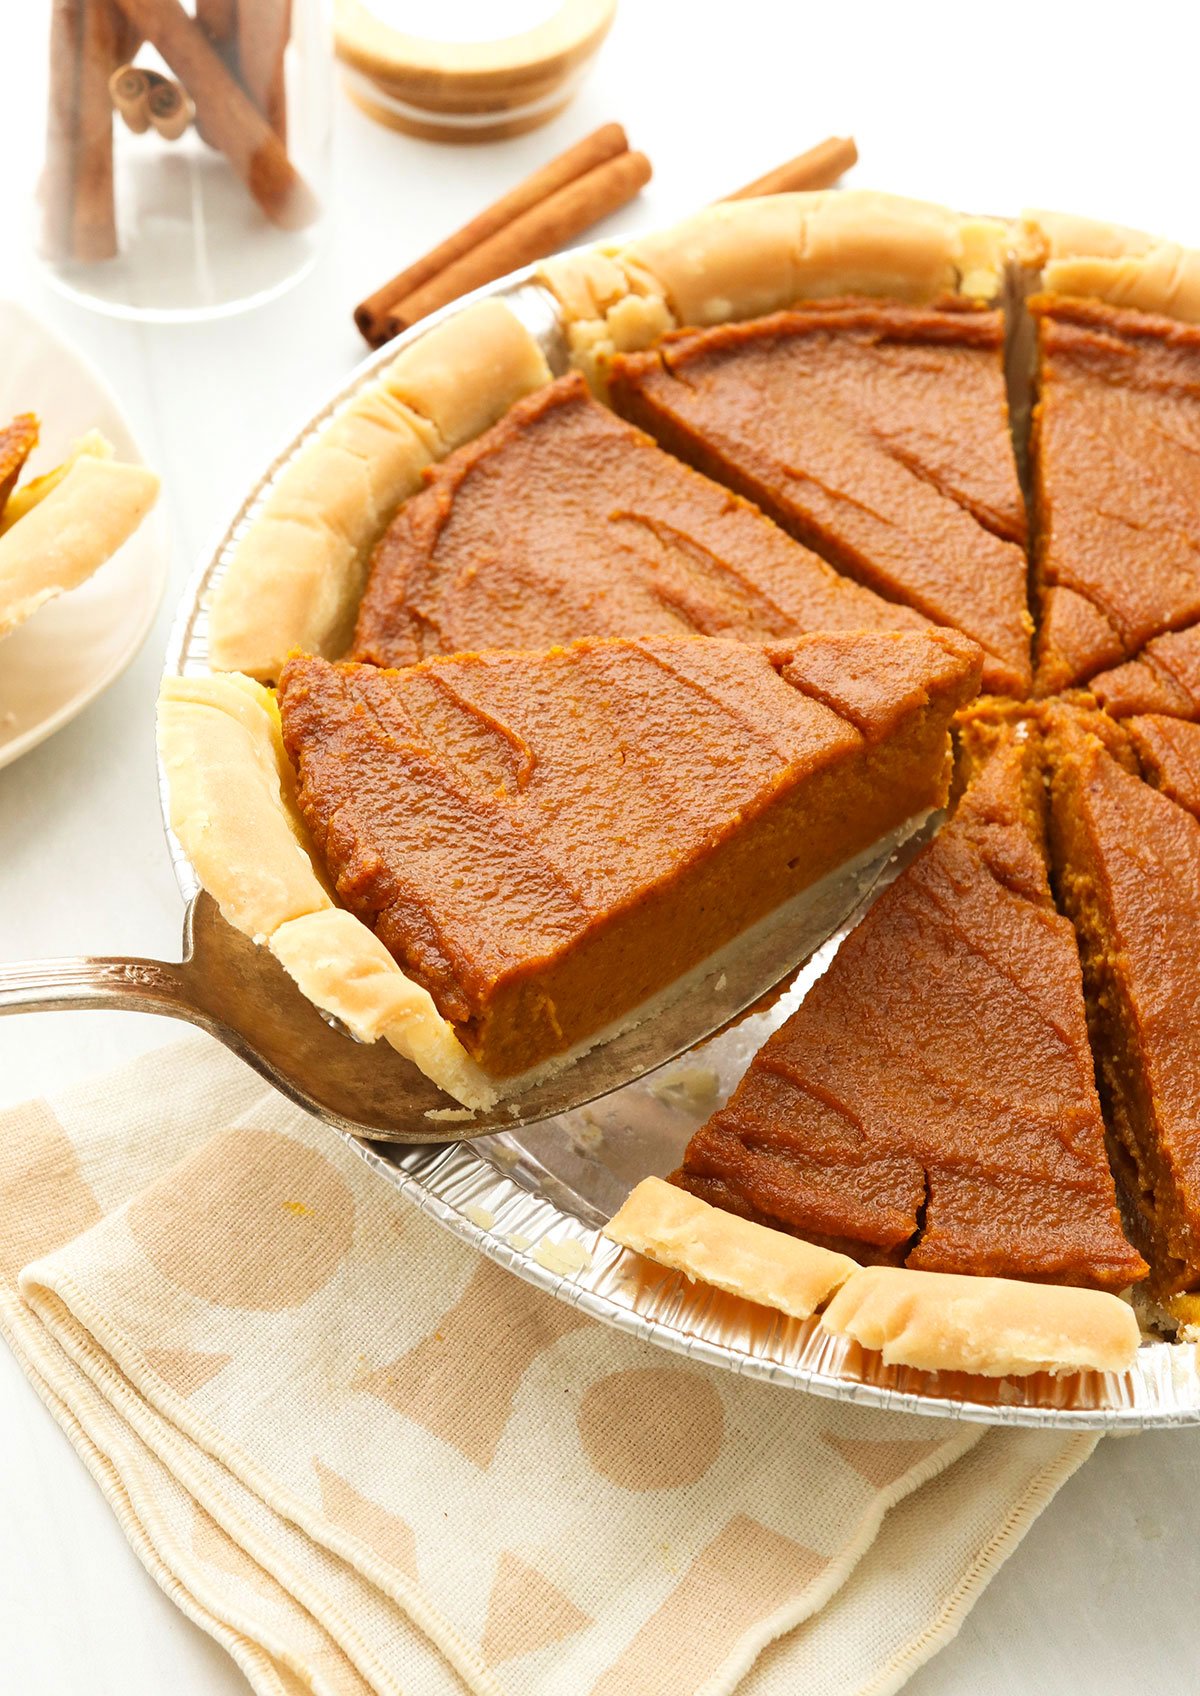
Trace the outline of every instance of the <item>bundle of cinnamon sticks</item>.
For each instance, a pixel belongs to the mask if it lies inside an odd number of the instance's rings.
[[[431,251],[362,301],[353,312],[356,324],[371,347],[381,346],[402,330],[455,299],[522,266],[546,257],[631,200],[650,179],[652,166],[644,154],[630,150],[624,130],[616,123],[603,126],[538,170]],[[857,151],[852,138],[831,138],[726,197],[730,199],[830,186],[856,161]]]
[[[301,227],[315,215],[315,201],[287,155],[284,56],[291,31],[291,0],[196,0],[196,16],[191,17],[177,0],[52,0],[46,165],[42,185],[44,252],[57,259],[99,260],[115,256],[117,249],[113,162],[113,105],[109,81],[121,67],[129,65],[143,42],[157,50],[187,95],[201,136],[225,155],[269,220],[289,228]]]

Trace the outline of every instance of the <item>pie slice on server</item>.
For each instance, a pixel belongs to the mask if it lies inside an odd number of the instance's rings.
[[[814,635],[782,651],[704,638],[582,641],[562,650],[461,655],[396,671],[299,659],[286,666],[279,685],[283,736],[298,777],[298,802],[342,902],[374,931],[407,973],[427,989],[473,1058],[494,1076],[516,1076],[585,1040],[675,980],[754,921],[942,796],[948,718],[977,686],[977,650],[959,637],[935,631],[925,635]]]
[[[283,668],[277,717],[270,694],[243,677],[179,679],[165,687],[159,733],[170,786],[172,826],[229,921],[268,944],[309,995],[363,1037],[386,1036],[468,1107],[492,1103],[509,1080],[582,1043],[675,980],[760,917],[947,794],[949,721],[978,688],[979,650],[952,632],[804,636],[781,650],[700,637],[582,641],[564,649],[458,655],[396,671],[299,657]],[[346,1006],[367,975],[372,1004]]]
[[[1024,507],[1009,430],[1003,363],[1003,314],[953,301],[942,307],[854,299],[804,306],[745,323],[669,335],[652,350],[614,358],[609,391],[616,409],[689,464],[751,500],[799,541],[876,592],[968,634],[984,648],[984,687],[1011,695],[1027,691],[1031,679]]]

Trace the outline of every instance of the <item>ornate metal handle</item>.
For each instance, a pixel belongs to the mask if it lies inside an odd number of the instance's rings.
[[[86,1010],[131,1010],[189,1019],[196,1017],[188,993],[186,966],[146,959],[78,957],[0,964],[0,1014],[73,1009]]]

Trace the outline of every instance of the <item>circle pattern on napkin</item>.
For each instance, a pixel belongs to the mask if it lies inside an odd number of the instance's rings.
[[[355,1218],[353,1195],[328,1160],[295,1140],[274,1132],[247,1128],[220,1132],[172,1172],[136,1197],[126,1218],[131,1233],[160,1273],[185,1291],[222,1307],[269,1312],[299,1307],[327,1284],[352,1246]]]
[[[629,1490],[659,1490],[695,1484],[708,1471],[720,1452],[724,1431],[724,1416],[720,1396],[709,1378],[692,1371],[657,1367],[613,1372],[590,1383],[582,1398],[577,1415],[581,1446],[595,1470],[612,1483]]]

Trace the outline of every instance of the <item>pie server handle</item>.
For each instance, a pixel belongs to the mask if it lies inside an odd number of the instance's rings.
[[[350,1039],[341,1027],[327,1021],[296,987],[270,953],[226,924],[212,899],[202,892],[187,908],[181,962],[115,957],[47,959],[0,965],[0,1014],[72,1010],[141,1012],[181,1019],[206,1030],[299,1106],[350,1133],[385,1141],[428,1144],[459,1141],[469,1127],[455,1120],[429,1121],[427,1112],[456,1106],[384,1042],[368,1047]]]

